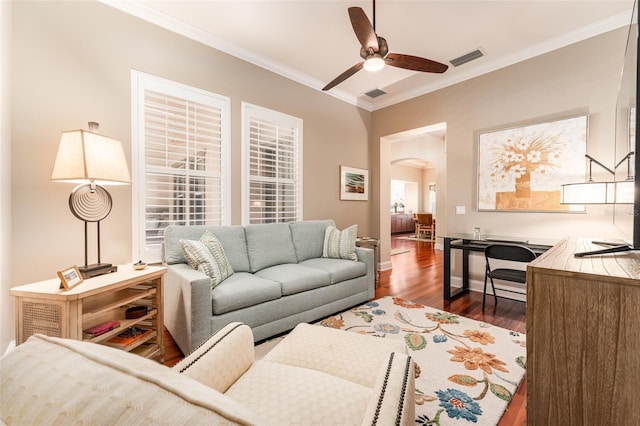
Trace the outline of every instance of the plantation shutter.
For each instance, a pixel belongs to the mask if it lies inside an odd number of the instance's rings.
[[[288,222],[302,219],[301,166],[302,138],[302,120],[284,114],[243,103],[245,121],[243,128],[246,185],[242,186],[245,191],[243,213],[243,222],[254,224],[259,223]]]
[[[163,85],[155,81],[146,83],[141,91],[142,106],[139,116],[138,164],[142,167],[138,174],[138,215],[140,250],[140,258],[145,258],[148,262],[161,260],[160,251],[164,236],[164,229],[170,225],[220,225],[228,223],[228,177],[228,137],[226,128],[228,119],[228,102],[216,95],[168,82]]]

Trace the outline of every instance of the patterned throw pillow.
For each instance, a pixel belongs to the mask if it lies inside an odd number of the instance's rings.
[[[186,260],[191,267],[205,274],[211,278],[213,288],[229,276],[233,274],[233,270],[227,259],[219,242],[214,235],[207,231],[199,241],[181,239],[179,241],[183,250]]]
[[[201,242],[207,247],[215,261],[216,268],[214,268],[214,276],[212,277],[216,282],[214,286],[221,282],[233,274],[234,271],[228,259],[220,242],[215,235],[207,229],[200,239]]]
[[[355,246],[358,228],[357,223],[341,231],[332,226],[326,227],[323,250],[323,257],[345,259],[357,261],[357,257],[355,253]]]

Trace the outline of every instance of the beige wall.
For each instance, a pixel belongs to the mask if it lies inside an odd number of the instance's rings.
[[[579,114],[589,114],[588,153],[609,165],[614,162],[615,115],[617,91],[626,41],[626,29],[620,29],[441,90],[372,113],[372,132],[370,136],[372,169],[381,171],[372,181],[372,191],[380,194],[380,200],[375,200],[372,220],[381,236],[381,262],[389,259],[389,239],[385,240],[388,217],[385,217],[388,191],[385,187],[388,178],[389,148],[386,136],[437,123],[446,122],[446,150],[445,181],[438,188],[438,235],[459,232],[471,232],[476,225],[488,233],[509,236],[521,236],[558,239],[570,235],[590,235],[598,237],[622,237],[620,230],[613,225],[611,208],[589,206],[586,214],[477,212],[477,135],[479,131]],[[455,206],[466,206],[466,215],[455,215]],[[376,210],[376,202],[384,208]]]
[[[422,169],[398,164],[391,164],[391,179],[405,182],[406,183],[411,183],[410,185],[406,185],[406,189],[412,190],[416,193],[412,194],[405,192],[405,213],[409,213],[409,209],[413,212],[418,212],[423,204],[422,193]],[[391,203],[393,203],[394,199],[391,199]]]
[[[13,234],[11,286],[54,277],[57,270],[83,262],[83,224],[68,211],[67,200],[74,185],[49,182],[50,175],[61,131],[87,127],[87,121],[99,121],[101,133],[122,140],[130,165],[131,115],[130,70],[135,69],[231,97],[232,105],[232,223],[240,223],[241,102],[245,101],[302,118],[304,122],[304,201],[304,219],[333,218],[341,228],[358,222],[361,235],[369,233],[370,202],[339,201],[339,168],[342,164],[369,170],[368,145],[369,113],[319,92],[96,2],[15,2],[13,8],[12,191]],[[114,201],[114,208],[102,225],[102,260],[117,263],[131,262],[131,187],[109,187]],[[5,287],[1,297],[4,308],[8,298]]]
[[[12,301],[6,296],[11,285],[11,190],[11,85],[10,76],[11,68],[10,64],[11,48],[11,2],[0,2],[0,121],[0,239],[0,355],[6,348],[7,343],[13,340],[14,331],[13,310]]]

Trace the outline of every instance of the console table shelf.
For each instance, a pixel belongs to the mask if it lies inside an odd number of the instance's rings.
[[[164,275],[167,269],[162,266],[150,266],[140,271],[133,269],[132,265],[120,265],[117,272],[90,278],[68,291],[61,289],[59,279],[52,279],[16,287],[10,289],[10,294],[16,298],[16,344],[20,344],[33,334],[40,333],[50,336],[81,340],[113,346],[109,340],[133,326],[143,329],[151,329],[151,332],[120,348],[150,358],[158,358],[161,362],[164,356],[163,289]],[[82,334],[84,330],[109,321],[118,321],[120,326],[97,336],[92,337]],[[126,318],[125,313],[126,309],[133,306],[147,306],[147,313],[137,318]]]

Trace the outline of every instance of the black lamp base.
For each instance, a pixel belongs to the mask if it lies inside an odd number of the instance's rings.
[[[109,263],[97,263],[94,264],[82,266],[78,268],[84,280],[93,277],[109,273],[116,272],[118,267]]]

